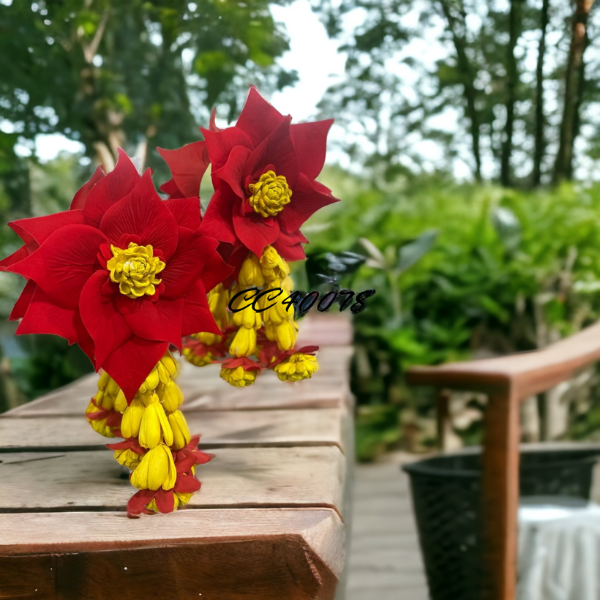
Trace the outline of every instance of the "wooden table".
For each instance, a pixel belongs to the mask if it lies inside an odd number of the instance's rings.
[[[351,356],[351,332],[348,320],[331,315],[305,319],[303,341],[321,344],[320,371],[312,380],[292,385],[283,384],[267,372],[249,389],[234,389],[218,378],[218,369],[183,366],[179,382],[186,396],[184,407],[191,430],[203,434],[201,446],[214,452],[217,458],[197,470],[203,487],[186,507],[175,514],[129,519],[123,509],[134,490],[100,437],[89,426],[82,415],[96,387],[96,374],[0,416],[0,598],[55,600],[189,600],[329,600],[343,597],[343,581],[350,498],[349,489],[353,450],[352,399],[348,385],[348,362]]]
[[[480,391],[489,395],[485,418],[485,432],[483,454],[483,504],[485,531],[486,573],[487,577],[485,597],[494,600],[514,600],[516,587],[517,533],[517,513],[519,497],[519,403],[531,396],[545,391],[574,376],[578,370],[600,360],[600,322],[576,334],[542,350],[497,358],[442,365],[438,367],[414,367],[408,370],[407,381],[416,385],[433,385],[441,390],[439,415],[447,416],[443,388]]]

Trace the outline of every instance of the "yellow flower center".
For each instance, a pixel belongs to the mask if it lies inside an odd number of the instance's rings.
[[[291,200],[292,192],[287,183],[285,176],[277,176],[274,171],[270,170],[260,176],[258,182],[249,185],[250,195],[249,202],[254,211],[264,217],[275,216],[280,213]]]
[[[119,291],[130,298],[135,299],[147,295],[151,296],[155,294],[156,290],[155,286],[160,284],[162,280],[155,277],[166,267],[165,263],[158,258],[153,256],[153,249],[152,245],[140,246],[132,242],[126,250],[110,245],[114,257],[108,261],[107,268],[110,272],[110,280],[119,285]]]

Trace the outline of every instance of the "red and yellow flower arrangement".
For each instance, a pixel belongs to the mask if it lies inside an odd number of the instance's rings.
[[[131,471],[130,482],[138,490],[128,502],[128,514],[170,512],[187,503],[200,486],[194,469],[213,457],[198,449],[199,436],[192,436],[180,407],[184,398],[176,382],[178,366],[171,349],[177,349],[194,366],[221,362],[221,378],[237,387],[249,386],[264,369],[272,369],[283,382],[310,378],[318,368],[314,347],[296,349],[297,327],[291,302],[284,302],[293,289],[288,262],[305,258],[300,226],[318,209],[337,200],[316,179],[324,164],[326,139],[332,121],[293,125],[252,89],[236,125],[222,130],[215,126],[214,113],[208,130],[201,129],[205,139],[176,150],[159,150],[169,167],[173,178],[159,188],[169,197],[163,200],[156,191],[149,170],[142,175],[122,150],[115,169],[106,175],[100,167],[76,194],[69,210],[52,215],[19,220],[9,224],[25,245],[0,263],[0,269],[22,275],[28,281],[9,318],[20,321],[16,334],[56,334],[80,346],[100,374],[97,391],[85,413],[92,428],[105,437],[124,439],[108,446],[117,461]],[[215,192],[203,216],[200,211],[200,182],[209,164]],[[257,288],[259,310],[233,311],[247,288]]]

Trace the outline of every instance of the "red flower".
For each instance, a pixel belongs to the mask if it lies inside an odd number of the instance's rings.
[[[298,228],[319,208],[337,201],[326,187],[316,181],[325,161],[327,135],[333,120],[291,125],[291,117],[285,117],[261,97],[256,88],[252,87],[243,110],[235,126],[221,130],[214,126],[214,113],[209,130],[201,129],[205,137],[202,159],[192,160],[189,152],[182,152],[180,161],[165,157],[172,171],[174,181],[196,171],[198,183],[206,167],[206,151],[212,167],[212,176],[215,192],[209,204],[200,230],[236,247],[243,245],[260,257],[266,245],[273,245],[282,257],[288,260],[299,260],[305,257],[302,245],[307,241]],[[169,181],[162,189],[166,192],[173,187]]]
[[[47,333],[59,335],[81,346],[91,359],[96,369],[104,368],[120,386],[128,399],[132,398],[143,381],[171,344],[181,349],[181,337],[202,331],[221,334],[208,308],[206,293],[230,274],[230,270],[216,252],[218,241],[195,232],[200,224],[200,206],[198,196],[162,201],[154,189],[149,170],[141,177],[125,153],[121,151],[115,170],[106,175],[99,169],[76,195],[70,210],[49,216],[16,221],[10,225],[23,239],[25,246],[0,264],[6,270],[23,275],[29,281],[11,316],[22,319],[16,334]]]

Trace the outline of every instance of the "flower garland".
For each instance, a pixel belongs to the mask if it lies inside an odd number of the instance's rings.
[[[221,130],[216,127],[214,111],[204,140],[176,150],[159,149],[173,176],[159,188],[169,197],[165,201],[156,193],[149,169],[142,176],[122,150],[114,170],[106,175],[100,167],[76,194],[68,211],[9,223],[25,245],[0,262],[0,269],[21,275],[28,281],[9,318],[18,321],[17,334],[56,334],[81,347],[99,373],[98,389],[84,413],[93,430],[106,437],[124,439],[107,445],[120,465],[130,470],[130,482],[137,491],[127,504],[128,515],[171,512],[188,503],[201,484],[195,477],[197,466],[207,463],[213,456],[199,450],[199,436],[193,436],[180,409],[184,397],[176,382],[178,367],[171,350],[177,349],[195,366],[221,362],[221,377],[231,385],[246,388],[265,369],[272,369],[282,381],[294,382],[311,377],[318,369],[315,347],[295,348],[298,329],[289,297],[293,288],[288,262],[305,258],[302,244],[307,241],[298,228],[318,209],[337,200],[316,179],[324,164],[326,137],[332,121],[291,125],[291,118],[282,116],[252,88],[236,126]],[[200,213],[199,184],[210,163],[215,191],[203,218]],[[247,288],[256,288],[255,309],[242,310]]]
[[[205,140],[174,151],[161,151],[174,176],[160,188],[172,198],[182,197],[196,189],[209,163],[215,192],[206,211],[200,230],[208,232],[220,241],[219,252],[235,270],[234,275],[209,293],[209,307],[223,334],[197,333],[184,342],[184,356],[192,364],[199,367],[216,362],[221,364],[221,377],[234,387],[245,387],[252,384],[264,369],[272,369],[282,381],[294,382],[311,377],[319,368],[315,354],[317,347],[295,348],[298,330],[294,317],[294,305],[288,300],[293,288],[288,262],[306,258],[302,244],[307,241],[299,228],[316,210],[337,201],[326,187],[316,181],[325,161],[327,135],[333,120],[291,125],[291,117],[285,117],[261,97],[256,88],[251,88],[245,105],[235,126],[224,129],[216,127],[214,110],[208,130],[202,129]],[[257,288],[257,306],[237,311],[249,297],[240,294],[248,288]],[[227,311],[230,301],[234,312]]]

